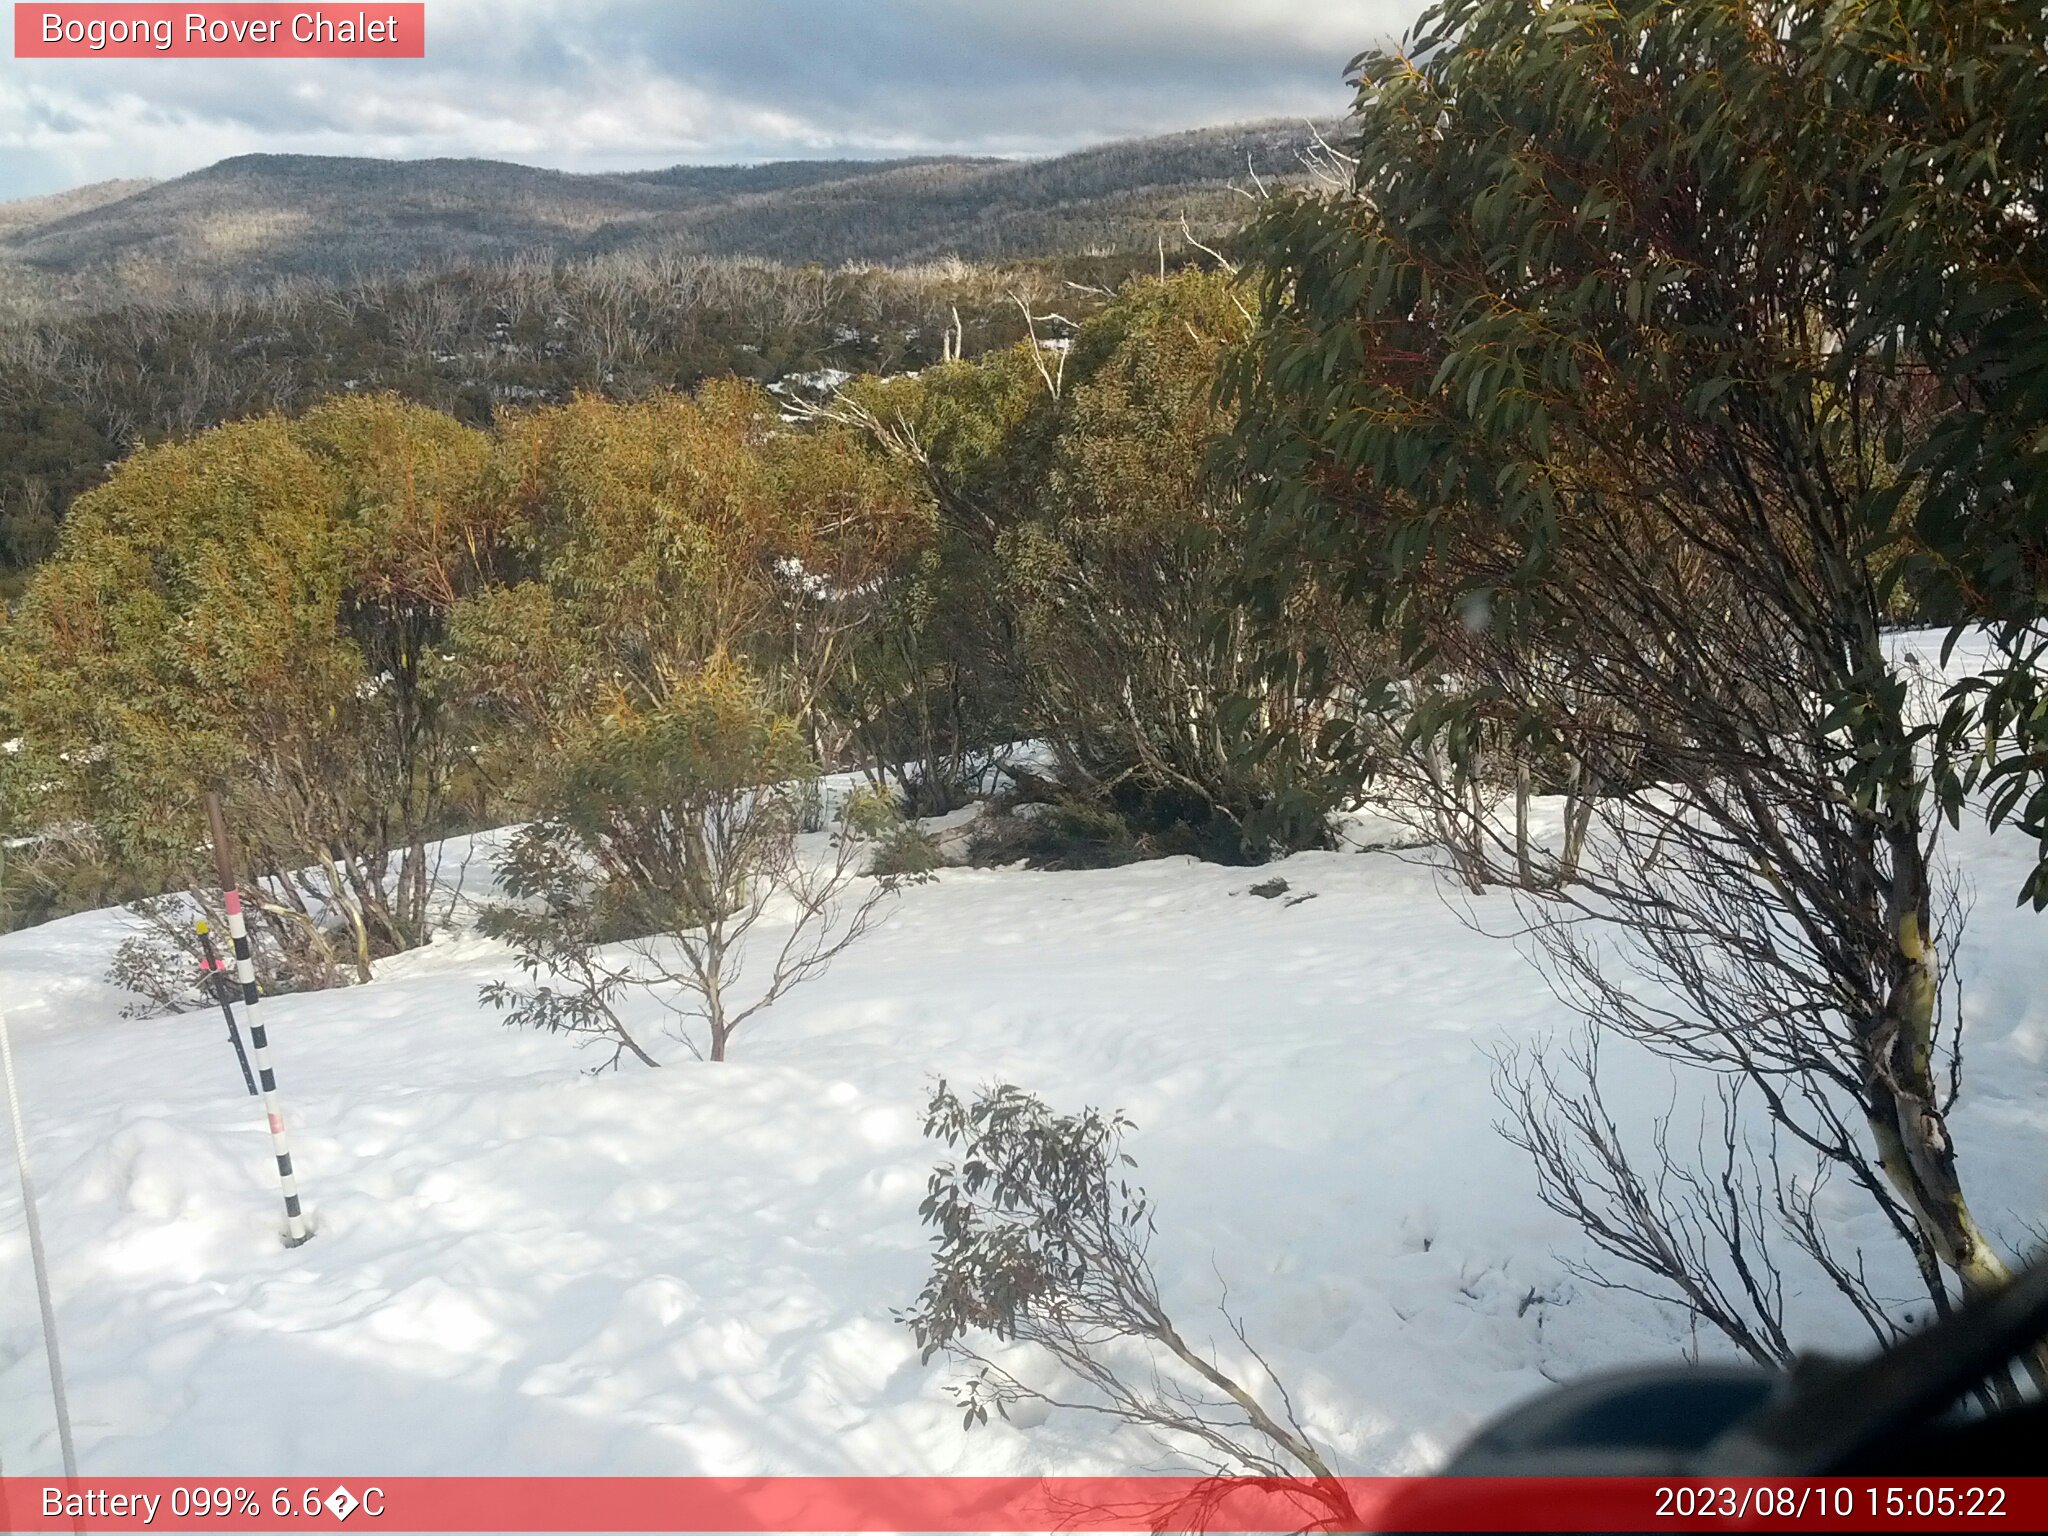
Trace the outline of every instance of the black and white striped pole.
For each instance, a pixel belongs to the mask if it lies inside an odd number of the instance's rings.
[[[228,836],[218,796],[209,790],[205,797],[217,867],[249,1033],[251,1048],[282,1188],[286,1216],[285,1245],[289,1248],[302,1244],[311,1236],[302,1213],[282,1109],[268,1055],[267,1033],[258,1013],[259,999],[252,950],[239,891],[236,886]]]

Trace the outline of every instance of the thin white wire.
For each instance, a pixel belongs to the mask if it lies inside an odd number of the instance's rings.
[[[65,1477],[75,1482],[78,1474],[46,1257],[29,1161],[28,1147],[8,1029],[4,1015],[0,1015],[0,1075],[4,1075],[6,1100],[13,1131],[30,1250],[37,1291]]]

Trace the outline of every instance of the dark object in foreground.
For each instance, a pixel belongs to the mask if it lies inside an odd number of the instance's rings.
[[[2048,1399],[2040,1395],[1986,1412],[1973,1407],[2048,1335],[2048,1261],[2038,1262],[1998,1293],[1973,1300],[1950,1316],[1874,1357],[1854,1364],[1815,1359],[1782,1374],[1747,1368],[1634,1370],[1572,1384],[1513,1409],[1474,1438],[1444,1470],[1453,1476],[1684,1475],[1760,1476],[1893,1475],[1999,1475],[2038,1472],[2048,1435]]]
[[[249,1095],[256,1097],[258,1090],[233,1012],[230,1000],[231,978],[212,941],[209,924],[202,918],[195,922],[195,930],[202,944],[208,989],[213,992],[225,1017],[231,1042]]]

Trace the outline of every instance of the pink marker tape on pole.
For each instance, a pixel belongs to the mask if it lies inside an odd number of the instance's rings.
[[[303,1216],[274,1072],[269,1060],[267,1032],[258,1014],[259,998],[251,946],[239,892],[236,887],[227,831],[217,794],[208,791],[205,798],[234,955],[237,980],[240,984],[252,1055],[265,1108],[286,1210],[285,1246],[297,1247],[311,1235]]]

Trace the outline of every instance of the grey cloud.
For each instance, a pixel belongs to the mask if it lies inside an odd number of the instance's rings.
[[[1043,154],[1110,137],[1261,116],[1331,114],[1345,104],[1341,70],[1355,51],[1399,34],[1421,0],[782,0],[430,0],[426,61],[0,61],[0,196],[30,194],[103,177],[176,174],[228,154],[261,150],[406,156],[481,155],[579,169],[719,160],[930,151]]]

